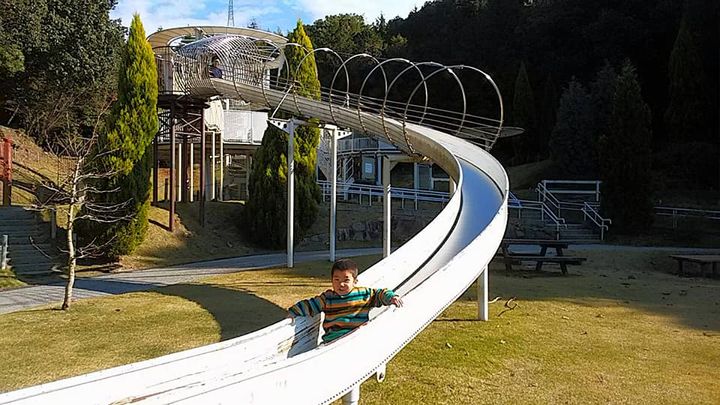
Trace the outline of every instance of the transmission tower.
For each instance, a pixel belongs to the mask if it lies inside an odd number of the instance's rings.
[[[233,0],[229,0],[228,9],[228,15],[227,26],[234,27],[234,17]]]

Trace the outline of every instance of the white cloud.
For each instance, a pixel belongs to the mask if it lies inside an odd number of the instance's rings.
[[[192,25],[227,25],[227,2],[219,0],[155,0],[151,1],[137,0],[120,0],[115,9],[111,13],[111,18],[121,18],[123,26],[129,26],[134,13],[139,13],[147,34],[156,31],[159,27],[168,28]],[[252,17],[259,18],[266,15],[282,11],[276,6],[277,0],[266,0],[250,2],[234,1],[234,20],[236,26],[245,26]]]
[[[311,23],[315,20],[332,14],[351,13],[363,15],[368,23],[373,22],[381,13],[389,20],[396,16],[406,17],[412,8],[424,4],[426,0],[255,0],[234,0],[234,16],[235,26],[246,26],[253,17],[263,26],[278,24],[284,29],[292,29],[297,18],[302,18],[305,23]],[[134,12],[139,13],[146,31],[149,35],[160,27],[166,28],[179,27],[191,25],[226,25],[228,0],[119,0],[118,6],[111,13],[111,18],[122,18],[122,25],[129,26]]]
[[[314,20],[329,15],[348,13],[363,15],[367,23],[371,23],[382,14],[388,20],[398,16],[405,18],[414,7],[420,8],[425,2],[425,0],[394,0],[390,1],[386,0],[297,0],[297,2],[311,14]]]

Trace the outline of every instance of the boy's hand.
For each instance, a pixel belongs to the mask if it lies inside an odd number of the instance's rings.
[[[403,305],[403,303],[402,299],[398,296],[393,296],[390,301],[390,304],[398,307],[402,307]]]

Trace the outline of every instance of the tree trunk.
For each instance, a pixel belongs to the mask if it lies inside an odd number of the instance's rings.
[[[73,238],[74,232],[74,204],[71,203],[68,208],[68,213],[67,217],[68,223],[67,235],[68,257],[67,263],[68,279],[65,289],[64,300],[61,309],[65,310],[69,309],[72,298],[72,295],[75,278],[76,256]]]

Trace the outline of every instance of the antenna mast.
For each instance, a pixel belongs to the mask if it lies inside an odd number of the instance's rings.
[[[232,27],[234,27],[234,17],[233,0],[229,0],[228,11],[228,15],[227,26]]]

